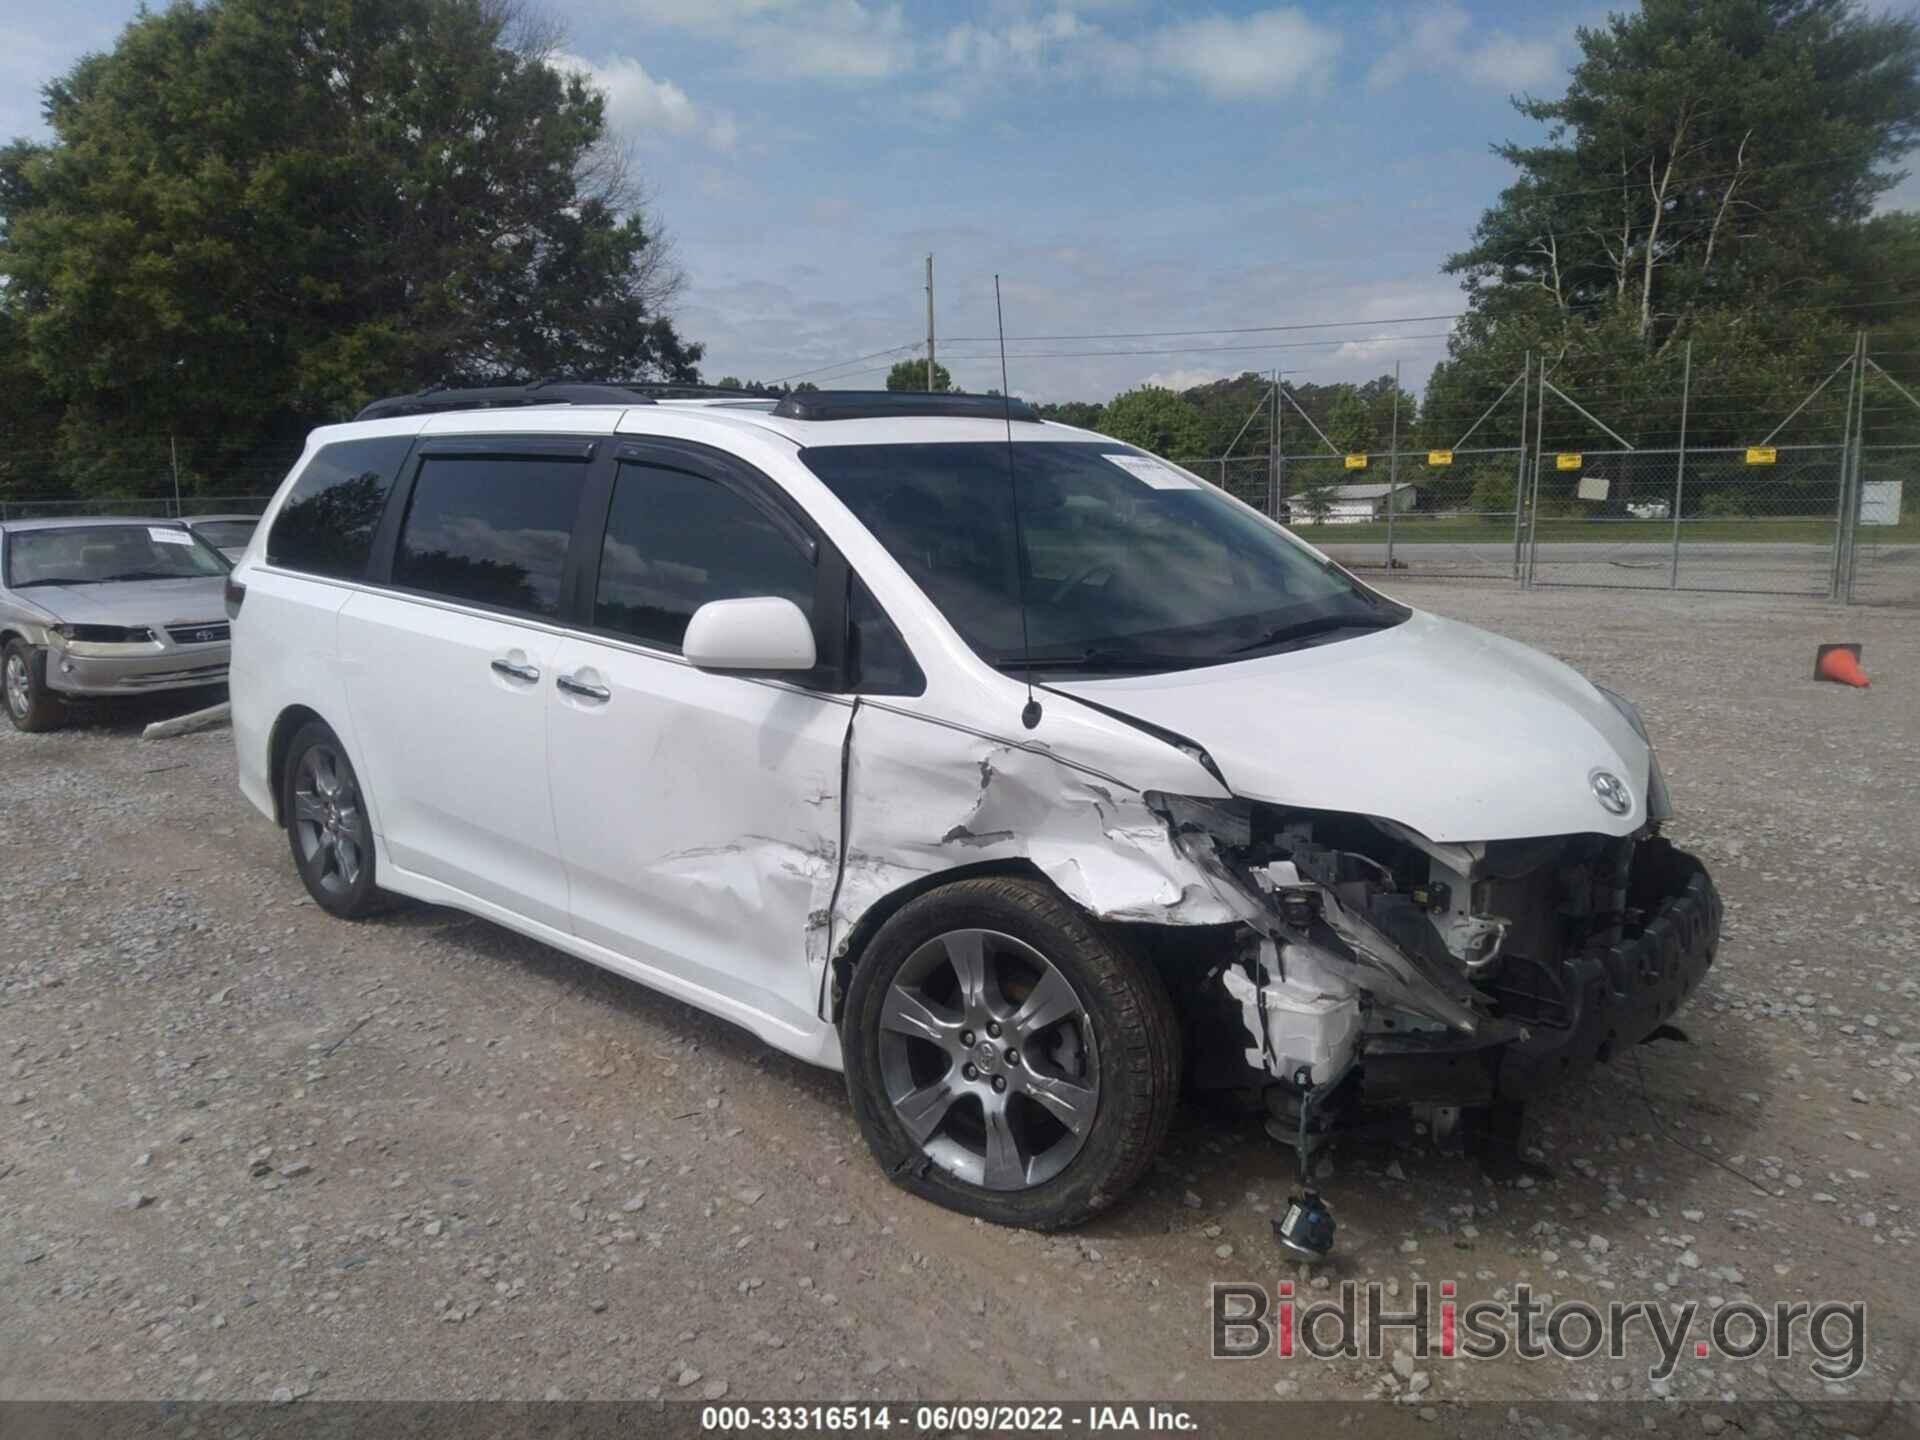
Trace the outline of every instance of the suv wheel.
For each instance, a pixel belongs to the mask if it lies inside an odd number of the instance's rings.
[[[371,826],[357,777],[336,734],[325,724],[314,720],[297,731],[287,754],[282,805],[295,865],[310,895],[322,908],[341,918],[358,919],[383,908],[383,897],[374,884],[375,858]]]
[[[1161,1144],[1176,1103],[1180,1068],[1178,1027],[1165,987],[1148,962],[1041,884],[1021,879],[985,878],[955,883],[917,898],[885,922],[854,975],[842,1026],[847,1080],[858,1124],[881,1165],[902,1188],[956,1210],[1003,1224],[1042,1229],[1076,1225],[1113,1202],[1141,1177]]]
[[[17,638],[9,641],[0,657],[0,689],[4,690],[5,709],[13,725],[22,732],[40,732],[56,728],[64,722],[67,713],[64,703],[48,689],[45,675],[46,651]]]

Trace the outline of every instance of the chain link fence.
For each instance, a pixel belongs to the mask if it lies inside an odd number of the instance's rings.
[[[1676,589],[1818,596],[1832,593],[1846,450],[1835,444],[1761,450],[1722,448],[1557,452],[1541,455],[1531,506],[1526,580],[1533,585]]]
[[[1915,510],[1920,497],[1920,445],[1861,446],[1850,536],[1837,561],[1836,593],[1849,603],[1888,605],[1920,605],[1920,513]]]
[[[1517,447],[1487,447],[1471,449],[1369,452],[1363,456],[1284,457],[1279,468],[1282,500],[1278,514],[1295,532],[1352,569],[1376,568],[1433,578],[1517,579],[1520,573],[1524,513],[1519,501],[1524,480],[1524,451]]]
[[[1195,462],[1188,467],[1234,497],[1265,512],[1270,513],[1272,467],[1268,456],[1263,453],[1213,458]]]
[[[1350,568],[1436,578],[1508,579],[1524,586],[1676,590],[1828,598],[1848,603],[1920,606],[1920,447],[1920,397],[1882,369],[1861,337],[1849,357],[1782,415],[1742,414],[1729,425],[1725,399],[1737,377],[1693,390],[1721,408],[1708,411],[1721,433],[1718,443],[1686,445],[1687,379],[1665,400],[1678,410],[1680,444],[1635,447],[1534,360],[1471,424],[1454,449],[1340,454],[1319,426],[1287,396],[1317,445],[1317,453],[1243,456],[1199,462],[1195,469]],[[1523,443],[1465,448],[1471,434],[1503,430]],[[1723,443],[1726,429],[1750,429],[1759,443],[1735,446]],[[1773,443],[1783,433],[1803,443]]]

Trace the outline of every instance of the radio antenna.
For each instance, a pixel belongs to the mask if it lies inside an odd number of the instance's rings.
[[[1020,619],[1022,661],[1028,697],[1021,713],[1022,724],[1029,730],[1036,729],[1042,717],[1042,708],[1034,692],[1026,591],[1026,562],[1012,425],[1010,388],[1008,382],[1000,276],[996,273],[994,277],[996,316],[1002,384],[1003,413],[1005,421],[1007,474],[1015,547],[1016,585]]]

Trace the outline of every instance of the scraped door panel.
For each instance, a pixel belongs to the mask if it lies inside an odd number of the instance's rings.
[[[574,931],[579,937],[675,975],[806,1035],[818,1031],[817,997],[826,957],[829,912],[838,864],[842,748],[852,708],[847,702],[696,669],[675,659],[569,637],[555,659],[555,675],[575,688],[552,687],[549,737],[553,806],[570,883]]]

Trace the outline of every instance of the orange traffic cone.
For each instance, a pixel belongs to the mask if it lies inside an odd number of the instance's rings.
[[[1830,644],[1819,646],[1816,657],[1815,678],[1867,689],[1871,682],[1859,665],[1861,646],[1857,644]]]

